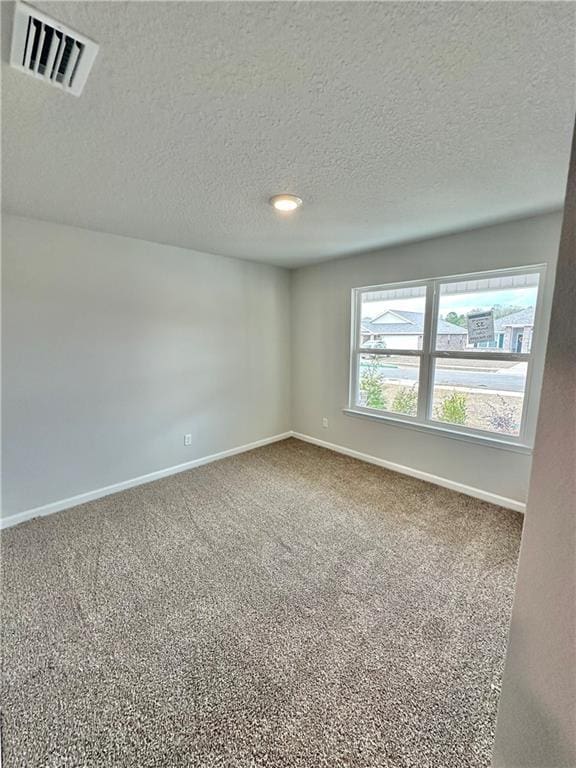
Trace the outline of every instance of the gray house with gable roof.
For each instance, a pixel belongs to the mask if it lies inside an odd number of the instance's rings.
[[[500,318],[495,321],[495,342],[490,346],[496,346],[503,351],[515,353],[529,353],[531,349],[534,325],[535,307],[529,307],[527,308],[507,315]]]
[[[468,345],[467,328],[439,319],[437,331],[437,350],[462,350],[474,348],[498,349],[504,352],[529,353],[532,343],[535,310],[533,306],[499,318],[495,322],[495,341]],[[361,322],[362,343],[392,350],[397,349],[421,350],[424,330],[424,313],[393,309],[386,311],[373,319],[367,318]]]
[[[394,309],[386,311],[373,319],[368,318],[362,321],[361,326],[362,340],[363,344],[383,345],[385,349],[401,349],[418,350],[422,348],[424,329],[424,313]],[[439,319],[438,324],[438,349],[445,350],[458,350],[466,348],[467,336],[466,328]]]

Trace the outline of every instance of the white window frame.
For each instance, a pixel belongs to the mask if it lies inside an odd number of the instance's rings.
[[[349,399],[345,412],[389,422],[397,425],[441,433],[451,437],[529,452],[533,444],[536,422],[536,395],[533,384],[535,359],[544,354],[542,297],[544,292],[545,264],[538,264],[519,267],[436,277],[423,280],[400,282],[354,288],[352,294]],[[440,285],[448,283],[511,276],[520,274],[538,274],[539,278],[534,320],[534,327],[530,353],[512,353],[479,349],[471,350],[434,350],[440,297]],[[432,419],[434,366],[437,359],[480,359],[527,362],[527,372],[520,428],[518,436],[503,435],[494,432],[440,422]],[[363,293],[417,287],[425,288],[425,311],[422,349],[363,349],[361,345],[361,303]],[[397,355],[416,357],[420,359],[418,390],[417,415],[413,416],[358,405],[358,359],[361,354],[390,356]]]

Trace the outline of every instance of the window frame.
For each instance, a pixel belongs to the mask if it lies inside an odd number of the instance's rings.
[[[497,446],[531,450],[535,434],[536,418],[534,383],[534,362],[544,353],[543,342],[543,299],[546,264],[536,264],[524,266],[467,273],[353,288],[351,298],[351,320],[348,407],[343,410],[348,413],[365,416],[392,423],[398,426],[408,426],[427,431],[437,432],[474,442],[491,443]],[[496,349],[434,350],[439,316],[440,286],[447,283],[512,276],[521,274],[539,274],[535,311],[530,353],[501,352],[497,344]],[[432,420],[435,361],[449,358],[527,362],[526,379],[519,434],[514,436]],[[421,350],[397,349],[363,349],[361,342],[361,310],[362,294],[370,292],[409,288],[425,288],[424,330]],[[418,384],[417,415],[413,416],[357,405],[359,357],[363,354],[390,356],[405,356],[418,357],[420,361]]]

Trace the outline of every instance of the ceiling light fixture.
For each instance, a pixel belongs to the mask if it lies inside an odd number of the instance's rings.
[[[270,204],[279,212],[292,212],[299,208],[302,204],[302,199],[294,195],[288,194],[281,194],[273,196],[270,200]]]

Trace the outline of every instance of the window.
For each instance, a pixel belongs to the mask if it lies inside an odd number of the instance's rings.
[[[353,291],[353,330],[351,364],[350,409],[357,412],[484,438],[522,444],[532,437],[527,428],[534,339],[537,333],[539,298],[545,267],[537,266],[399,284],[358,288]]]

